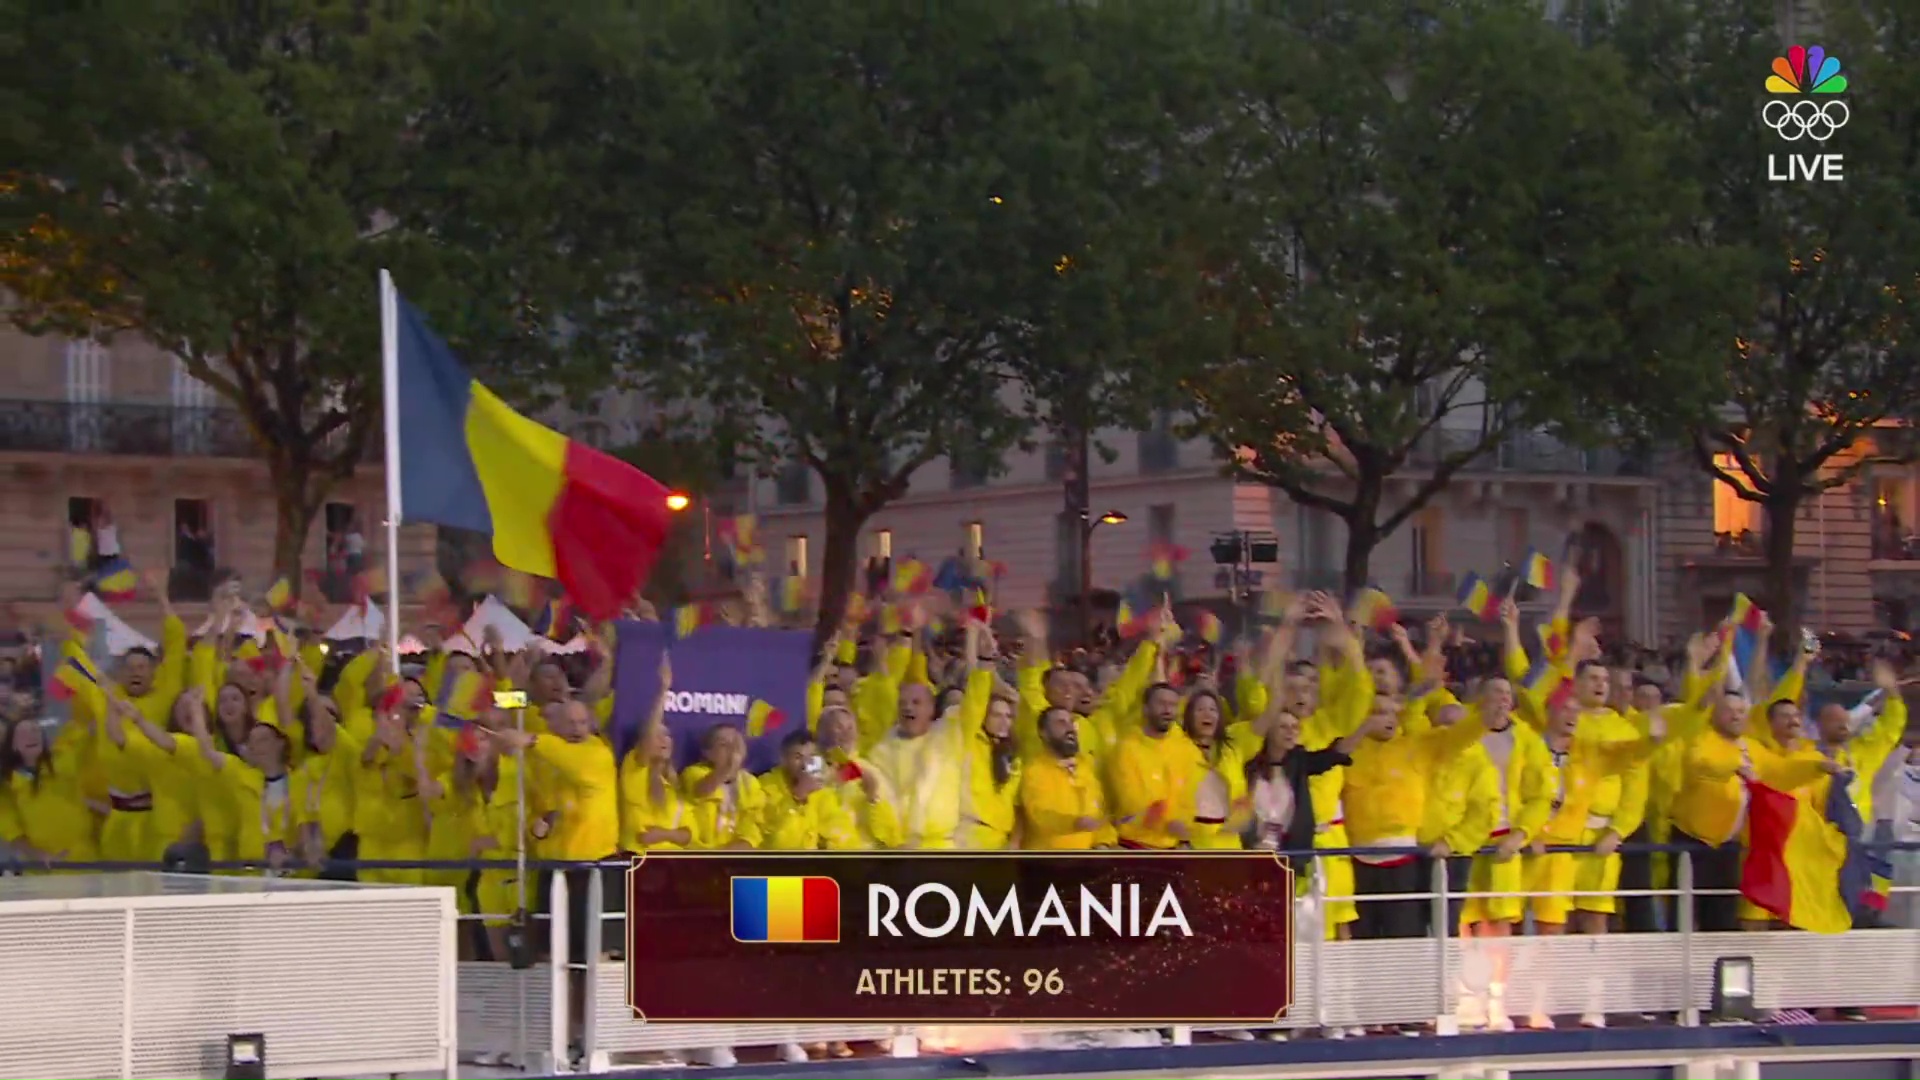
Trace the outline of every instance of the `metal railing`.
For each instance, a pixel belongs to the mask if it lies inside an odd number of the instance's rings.
[[[1450,887],[1446,861],[1432,861],[1428,888],[1420,893],[1328,897],[1320,874],[1297,912],[1293,1007],[1280,1029],[1338,1029],[1418,1024],[1451,1035],[1461,1000],[1494,949],[1506,965],[1506,1000],[1516,1013],[1669,1015],[1681,1026],[1698,1026],[1710,1003],[1713,965],[1722,956],[1754,959],[1762,1009],[1920,1005],[1920,928],[1904,927],[1830,935],[1699,931],[1692,915],[1697,898],[1736,892],[1697,887],[1692,849],[1673,845],[1625,844],[1621,855],[1666,855],[1673,861],[1672,887],[1561,894],[1463,892]],[[547,885],[547,912],[525,916],[526,932],[548,943],[542,957],[521,963],[470,960],[460,963],[460,1047],[467,1060],[513,1061],[531,1069],[551,1066],[577,1055],[591,1071],[606,1071],[616,1055],[854,1041],[881,1043],[898,1057],[918,1054],[922,1030],[888,1025],[790,1025],[642,1024],[626,1008],[626,959],[603,943],[625,940],[609,923],[624,924],[625,912],[607,910],[605,881],[588,890],[584,914],[603,928],[601,949],[587,949],[583,963],[569,963],[569,874],[553,872]],[[1654,932],[1463,939],[1455,931],[1458,903],[1467,899],[1543,895],[1655,898],[1673,904],[1673,929]],[[1382,940],[1333,940],[1325,931],[1329,899],[1357,902],[1418,901],[1428,904],[1428,936]],[[513,861],[329,861],[318,871],[516,869]],[[523,867],[529,896],[537,871],[593,869],[596,875],[625,874],[629,862],[577,863],[530,859]],[[154,869],[149,863],[74,862],[51,867],[66,872]],[[1351,848],[1313,850],[1312,858],[1406,854],[1405,848]],[[260,871],[258,863],[216,863],[213,871]],[[1885,851],[1920,852],[1920,843],[1862,845]],[[1066,1025],[1043,1029],[1059,1036],[1085,1031],[1097,1025]],[[1174,1042],[1191,1041],[1193,1029],[1175,1028]],[[1897,897],[1920,892],[1920,885],[1898,884]],[[462,915],[468,924],[501,916]]]
[[[234,408],[107,402],[91,403],[54,400],[0,399],[0,452],[63,453],[150,457],[259,458],[263,451],[245,418]],[[383,445],[377,431],[370,434],[361,461],[381,461]]]
[[[1639,450],[1606,446],[1584,449],[1542,432],[1517,432],[1496,443],[1489,452],[1469,463],[1463,471],[1468,474],[1495,472],[1580,475],[1600,477],[1646,477],[1651,475],[1651,456]],[[1482,440],[1479,431],[1436,427],[1416,442],[1406,464],[1419,468],[1432,468],[1448,457],[1472,450]]]

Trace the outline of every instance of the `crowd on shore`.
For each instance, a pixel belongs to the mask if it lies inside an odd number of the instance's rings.
[[[824,645],[807,689],[807,724],[784,735],[775,768],[749,773],[744,731],[721,723],[699,734],[698,756],[678,754],[662,712],[672,677],[670,649],[637,743],[620,757],[607,733],[614,705],[613,624],[585,629],[587,649],[559,655],[422,627],[424,653],[395,660],[379,642],[343,649],[279,618],[255,616],[231,583],[217,590],[210,619],[195,634],[168,608],[159,644],[106,656],[92,620],[28,629],[0,672],[12,686],[0,756],[0,833],[17,868],[100,860],[191,866],[240,860],[275,874],[353,874],[352,860],[587,860],[656,849],[1166,849],[1262,847],[1290,852],[1328,938],[1416,937],[1428,932],[1431,869],[1440,860],[1465,899],[1448,918],[1474,937],[1672,929],[1672,906],[1631,894],[1672,880],[1671,857],[1619,851],[1643,841],[1691,849],[1697,888],[1738,890],[1755,784],[1824,811],[1837,788],[1858,814],[1861,841],[1920,836],[1920,767],[1898,665],[1871,658],[1866,700],[1805,705],[1818,650],[1744,672],[1734,644],[1742,624],[1767,637],[1764,614],[1736,612],[1656,662],[1616,667],[1595,621],[1573,617],[1574,573],[1529,640],[1512,599],[1488,606],[1499,640],[1465,644],[1443,616],[1414,629],[1374,612],[1361,619],[1328,594],[1303,594],[1273,606],[1270,624],[1236,643],[1204,644],[1163,606],[1096,651],[1056,649],[1043,614],[964,611],[908,596],[874,597],[919,614],[847,625]],[[507,871],[360,869],[362,879],[447,884],[487,929],[470,950],[499,957],[516,910],[548,891]],[[1733,895],[1699,895],[1691,915],[1699,929],[1834,928]],[[1480,1021],[1510,1027],[1496,971]],[[765,622],[764,589],[750,589],[735,618]],[[498,708],[494,691],[524,693],[524,709]],[[1854,909],[1861,926],[1889,917]]]

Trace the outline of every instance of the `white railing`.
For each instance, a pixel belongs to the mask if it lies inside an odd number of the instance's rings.
[[[263,1034],[269,1066],[277,1075],[332,1076],[429,1072],[456,1075],[456,911],[448,890],[249,878],[122,873],[0,878],[0,1077],[216,1077],[226,1074],[229,1035]]]

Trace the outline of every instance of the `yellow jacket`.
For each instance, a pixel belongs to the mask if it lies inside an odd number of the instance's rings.
[[[878,791],[868,807],[868,829],[875,843],[883,848],[946,849],[956,847],[969,771],[966,763],[968,728],[958,715],[937,718],[928,732],[912,739],[894,730],[876,742],[858,763],[863,773],[873,777]]]
[[[1470,854],[1485,846],[1496,827],[1502,804],[1500,775],[1482,742],[1474,742],[1441,763],[1424,802],[1422,817],[1415,836],[1422,848],[1445,842],[1450,852],[1460,855]]]
[[[677,784],[662,782],[661,800],[656,804],[652,792],[652,770],[644,755],[631,749],[622,762],[620,773],[621,823],[620,850],[633,853],[649,850],[681,850],[683,845],[672,842],[643,843],[640,838],[649,829],[671,830],[685,828],[691,836],[695,832],[689,804]]]
[[[961,828],[955,839],[957,846],[977,850],[998,850],[1008,846],[1017,822],[1016,810],[1022,778],[1021,754],[1015,751],[1007,780],[996,785],[993,764],[995,747],[983,728],[996,677],[992,670],[983,668],[969,673],[957,719],[961,727],[961,748],[966,773],[960,812]]]
[[[1730,738],[1710,726],[1688,740],[1681,754],[1681,783],[1672,808],[1672,826],[1707,844],[1721,844],[1744,835],[1748,797],[1745,783],[1737,774],[1742,765],[1749,765],[1760,782],[1781,791],[1793,791],[1825,776],[1821,761],[1804,757],[1792,758],[1782,756],[1760,741],[1743,737]]]
[[[1347,767],[1344,800],[1347,833],[1353,846],[1409,846],[1417,841],[1420,828],[1427,819],[1427,802],[1444,769],[1451,749],[1449,728],[1401,730],[1391,739],[1364,738],[1352,753],[1353,764]]]
[[[765,798],[759,778],[743,771],[737,775],[730,796],[725,785],[717,786],[706,796],[695,795],[698,786],[714,771],[710,764],[702,762],[690,766],[681,773],[682,793],[688,807],[694,848],[707,849],[724,848],[738,841],[759,848],[764,838],[761,829],[762,813]]]
[[[1102,763],[1121,739],[1137,728],[1142,696],[1152,680],[1160,650],[1157,642],[1142,641],[1112,684],[1107,688],[1090,714],[1077,718],[1076,727],[1082,752],[1091,756]],[[1018,704],[1015,717],[1014,732],[1021,758],[1051,756],[1039,735],[1039,718],[1047,707],[1043,678],[1052,665],[1043,662],[1024,665],[1017,674]]]
[[[856,831],[835,791],[829,786],[818,787],[804,800],[798,799],[784,771],[777,767],[758,778],[764,798],[761,811],[762,847],[769,850],[851,850],[860,847]]]
[[[1020,793],[1023,850],[1082,850],[1115,844],[1117,836],[1109,820],[1103,789],[1093,757],[1083,752],[1070,761],[1052,755],[1033,758],[1025,763]],[[1099,824],[1091,831],[1078,827],[1082,818],[1092,818]]]
[[[897,644],[888,647],[877,669],[856,682],[850,701],[857,722],[860,749],[863,753],[890,732],[897,723],[899,690],[909,675],[914,653],[911,645]]]
[[[1176,726],[1160,737],[1153,737],[1142,729],[1119,739],[1107,766],[1119,841],[1129,845],[1162,849],[1176,847],[1180,840],[1166,829],[1170,822],[1192,823],[1198,777],[1206,766],[1199,750],[1182,729]]]

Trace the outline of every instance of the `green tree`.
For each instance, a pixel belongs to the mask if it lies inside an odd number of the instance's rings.
[[[639,59],[604,78],[606,115],[654,119],[634,144],[607,148],[599,189],[624,222],[582,240],[582,249],[629,251],[635,260],[595,327],[647,362],[646,383],[665,395],[705,402],[707,423],[732,431],[744,459],[766,472],[783,462],[803,462],[818,479],[825,510],[820,626],[837,624],[854,581],[858,533],[876,511],[903,496],[922,467],[951,454],[967,465],[991,464],[1028,429],[1007,349],[1013,299],[1035,265],[1050,269],[1064,249],[1035,250],[1031,232],[1008,222],[1013,214],[1043,213],[1046,183],[1075,177],[1046,156],[1095,84],[1075,63],[1074,11],[1065,5],[907,6],[888,4],[775,5],[721,3],[652,7],[649,47],[620,50]],[[702,108],[687,108],[663,70],[692,72]]]
[[[1697,349],[1701,297],[1712,292],[1713,274],[1673,244],[1674,213],[1693,197],[1661,174],[1662,143],[1625,63],[1608,50],[1584,48],[1525,2],[1462,0],[1425,6],[1419,16],[1397,0],[1328,4],[1301,2],[1257,3],[1229,28],[1236,49],[1232,109],[1211,132],[1209,152],[1221,170],[1209,280],[1219,356],[1191,376],[1196,423],[1236,475],[1271,485],[1346,523],[1345,586],[1368,584],[1372,550],[1461,472],[1515,434],[1547,426],[1578,440],[1661,424],[1712,387]]]
[[[8,250],[0,281],[19,301],[7,313],[20,328],[74,335],[135,333],[170,351],[236,409],[254,436],[274,485],[274,570],[298,583],[302,543],[329,490],[378,453],[381,418],[376,270],[385,266],[475,365],[540,356],[554,341],[546,296],[532,283],[565,260],[535,244],[541,222],[501,214],[503,206],[543,206],[542,172],[529,154],[510,175],[477,176],[456,149],[478,137],[509,143],[539,118],[497,108],[476,119],[470,100],[436,95],[443,76],[467,72],[461,42],[498,40],[508,28],[437,5],[411,2],[367,5],[300,0],[242,6],[197,2],[115,6],[12,0],[0,55],[17,95],[4,158],[12,172],[3,191]]]
[[[1620,6],[1609,25],[1595,28],[1661,78],[1651,103],[1677,136],[1671,167],[1676,180],[1707,193],[1690,237],[1723,258],[1729,286],[1729,329],[1701,354],[1727,371],[1725,402],[1694,427],[1690,448],[1700,468],[1761,510],[1766,581],[1762,602],[1772,615],[1781,648],[1795,647],[1803,612],[1794,556],[1798,516],[1820,493],[1853,483],[1874,463],[1914,460],[1910,426],[1920,406],[1920,159],[1920,79],[1911,62],[1920,46],[1920,13],[1899,0],[1830,5],[1816,42],[1843,64],[1844,94],[1807,94],[1804,100],[1843,102],[1850,119],[1831,139],[1784,139],[1762,119],[1771,101],[1797,98],[1766,93],[1765,81],[1783,47],[1775,6],[1766,0],[1637,0]],[[1843,181],[1773,181],[1794,155],[1844,154]]]

